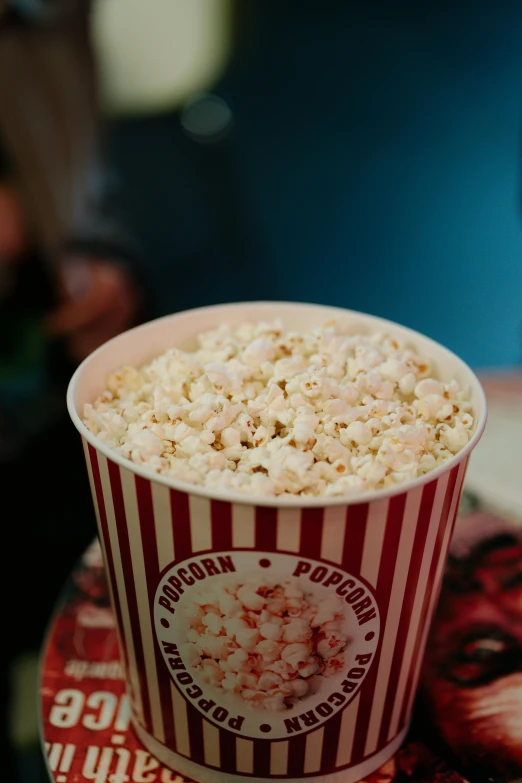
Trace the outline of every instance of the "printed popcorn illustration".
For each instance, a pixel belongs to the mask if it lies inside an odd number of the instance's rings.
[[[196,557],[171,567],[163,576],[157,590],[154,611],[157,637],[172,678],[183,696],[210,719],[249,736],[283,737],[319,724],[347,705],[356,694],[371,664],[378,643],[380,626],[377,605],[370,589],[356,578],[331,565],[282,553],[235,552]]]
[[[345,618],[342,599],[335,595],[320,601],[305,593],[298,583],[288,581],[277,585],[231,583],[213,592],[202,592],[184,606],[184,612],[192,627],[187,636],[188,642],[180,650],[200,673],[203,681],[239,695],[252,706],[276,710],[289,709],[299,700],[318,687],[316,678],[338,672],[344,665],[343,652],[349,641],[343,628]]]

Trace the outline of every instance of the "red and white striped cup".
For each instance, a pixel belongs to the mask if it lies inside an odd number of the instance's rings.
[[[402,326],[361,313],[315,305],[253,302],[194,309],[149,322],[106,343],[84,361],[73,376],[68,393],[69,412],[83,442],[137,737],[156,758],[189,779],[206,783],[230,781],[308,780],[326,783],[353,783],[380,767],[397,751],[408,729],[427,635],[437,599],[469,455],[479,440],[487,420],[484,393],[475,375],[462,360],[435,342]],[[115,455],[82,424],[83,406],[104,390],[106,374],[124,364],[140,365],[173,346],[193,348],[195,335],[222,323],[235,324],[247,320],[271,320],[279,317],[291,329],[306,330],[338,317],[358,334],[384,331],[406,341],[431,360],[441,380],[457,379],[471,395],[476,426],[469,444],[443,466],[424,476],[399,487],[345,498],[256,498],[194,486],[162,476]],[[289,710],[277,711],[251,707],[239,696],[205,683],[180,650],[188,629],[182,605],[202,590],[217,590],[229,579],[275,585],[288,578],[319,599],[335,593],[342,598],[349,638],[342,668]]]

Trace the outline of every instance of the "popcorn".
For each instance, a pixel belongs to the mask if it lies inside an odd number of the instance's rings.
[[[300,676],[304,678],[310,677],[320,670],[320,666],[317,657],[309,656],[306,660],[297,662],[297,670]],[[322,654],[318,651],[319,655]]]
[[[109,375],[105,392],[92,404],[84,405],[84,423],[94,434],[123,457],[164,475],[194,484],[256,496],[303,495],[339,496],[389,487],[431,472],[465,447],[471,436],[474,422],[471,401],[455,379],[445,383],[433,376],[428,360],[394,338],[380,332],[369,336],[344,334],[342,323],[332,322],[303,334],[284,330],[283,323],[244,323],[234,327],[224,325],[198,336],[199,349],[191,353],[176,348],[163,353],[142,368],[124,367]]]
[[[232,639],[226,636],[215,636],[210,633],[205,633],[200,635],[195,644],[201,651],[205,655],[221,661],[228,660],[232,647]]]
[[[238,599],[242,602],[244,606],[248,609],[256,611],[261,610],[264,606],[266,601],[264,597],[257,592],[255,587],[251,585],[244,585],[238,589],[237,594]]]
[[[201,623],[205,626],[213,633],[217,636],[223,628],[222,622],[219,616],[213,613],[208,613],[203,616]]]
[[[189,666],[193,667],[202,664],[201,654],[201,650],[194,644],[187,643],[181,646],[180,649],[183,655]]]
[[[298,667],[303,665],[309,659],[312,648],[312,644],[300,643],[291,643],[284,648],[281,655],[283,661],[287,663],[293,670],[297,671]]]
[[[256,629],[247,628],[239,631],[236,635],[236,640],[238,645],[245,650],[250,652],[255,648],[260,638],[260,630],[262,635],[261,628],[259,631]]]
[[[237,694],[253,707],[280,711],[289,709],[300,699],[319,688],[317,682],[312,689],[311,678],[332,675],[341,671],[345,664],[344,652],[351,641],[342,630],[345,617],[343,600],[335,595],[322,600],[306,593],[297,581],[287,581],[280,585],[229,584],[216,590],[212,603],[208,603],[208,590],[182,605],[182,612],[189,622],[190,627],[180,648],[186,665],[196,670],[204,683]],[[235,616],[231,617],[226,610],[233,611]],[[301,616],[295,616],[296,609]]]
[[[296,675],[292,674],[290,665],[281,659],[279,659],[270,664],[266,668],[267,670],[275,672],[279,674],[285,681]]]
[[[346,427],[346,441],[353,441],[358,445],[366,445],[372,440],[372,433],[369,427],[367,427],[362,421],[353,421]]]
[[[320,640],[317,645],[317,651],[322,658],[327,659],[337,655],[344,647],[345,643],[345,639],[341,636],[335,633],[325,635],[325,638]]]
[[[308,623],[301,619],[297,618],[293,618],[283,627],[282,632],[283,640],[288,643],[301,643],[308,642],[312,636],[312,631]]]
[[[342,598],[336,595],[333,595],[319,602],[315,616],[311,624],[313,628],[317,628],[321,626],[327,626],[331,624],[334,619],[342,615]]]
[[[276,641],[280,640],[283,635],[283,630],[281,626],[273,622],[265,622],[260,626],[259,630],[262,637],[267,640]]]
[[[451,453],[457,453],[468,442],[469,432],[463,424],[457,420],[454,427],[443,425],[440,429],[440,440],[448,449]]]
[[[275,662],[279,657],[283,645],[277,644],[270,640],[263,640],[254,648],[254,652],[258,653],[265,662],[269,664]]]
[[[221,682],[224,679],[225,675],[218,665],[213,659],[206,658],[201,661],[201,677],[204,682],[211,685]]]
[[[249,657],[248,652],[241,648],[237,648],[229,657],[227,661],[229,667],[232,672],[238,672],[248,670],[248,661]]]

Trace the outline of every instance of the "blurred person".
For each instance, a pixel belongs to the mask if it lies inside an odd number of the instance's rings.
[[[65,389],[76,364],[102,343],[145,318],[146,308],[139,271],[140,255],[124,227],[116,206],[116,194],[104,153],[89,32],[89,3],[81,0],[0,3],[0,465],[5,536],[9,537],[9,550],[3,554],[14,566],[2,568],[5,622],[8,632],[0,663],[2,767],[4,780],[17,781],[17,769],[8,733],[10,700],[8,673],[14,657],[22,651],[38,650],[61,586],[80,554],[97,534],[81,445],[67,415]],[[12,586],[20,582],[30,585],[30,610],[18,600]]]
[[[519,529],[499,522],[494,530],[483,515],[472,514],[460,547],[450,558],[438,609],[426,655],[422,692],[422,702],[439,733],[442,741],[470,780],[506,783],[522,778],[522,745],[520,740],[522,729],[522,535]]]

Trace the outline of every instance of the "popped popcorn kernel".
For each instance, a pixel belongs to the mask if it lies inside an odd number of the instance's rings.
[[[225,324],[199,335],[195,352],[169,349],[141,368],[123,367],[107,376],[106,389],[93,403],[84,406],[84,423],[93,434],[124,457],[157,473],[200,486],[258,496],[339,496],[391,487],[431,472],[465,447],[472,435],[474,420],[469,394],[455,379],[445,383],[437,379],[429,361],[399,340],[382,333],[368,335],[347,334],[342,322],[333,321],[302,334],[286,330],[281,322],[243,323],[234,327]]]

